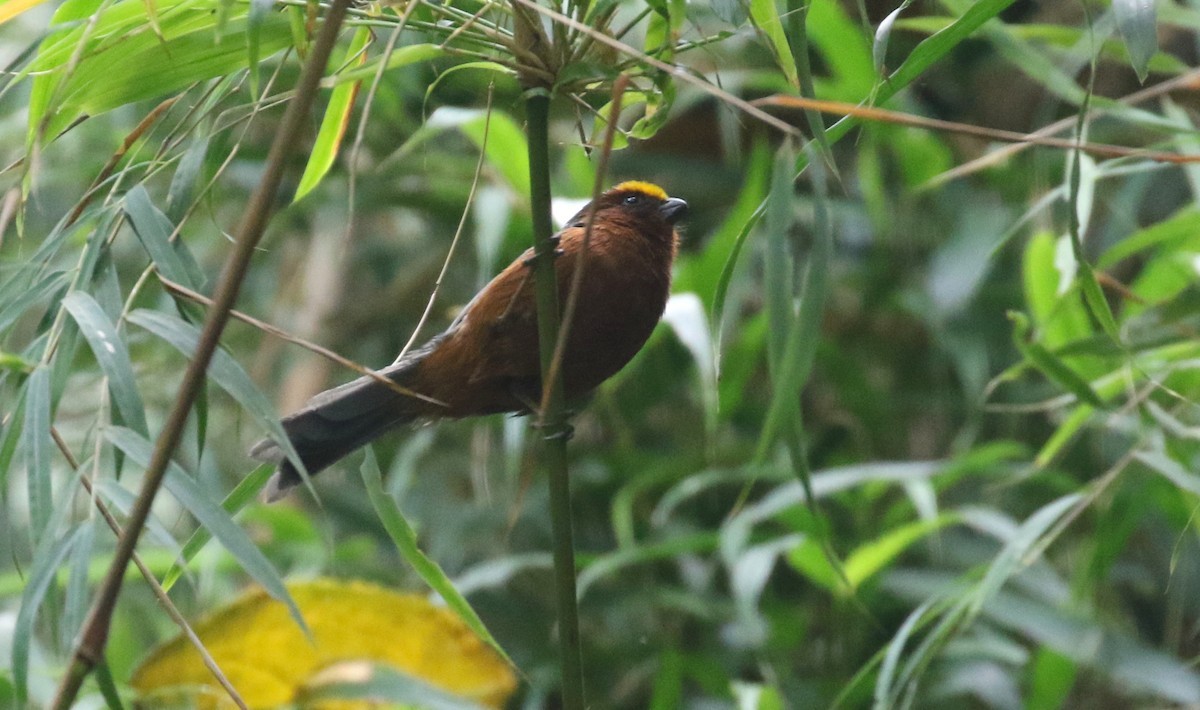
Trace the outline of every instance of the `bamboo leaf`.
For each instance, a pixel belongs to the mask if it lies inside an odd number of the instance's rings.
[[[1139,81],[1144,83],[1147,78],[1150,60],[1158,50],[1157,37],[1157,20],[1155,0],[1113,0],[1112,8],[1120,32],[1128,50],[1130,63],[1138,77]]]
[[[283,429],[272,404],[256,386],[244,369],[224,350],[216,349],[208,370],[209,377],[251,415],[283,449],[285,454],[294,462],[299,462],[300,458]],[[152,310],[140,309],[129,314],[128,321],[148,330],[167,342],[189,358],[196,348],[199,340],[199,329],[174,316]]]
[[[163,485],[197,521],[213,535],[251,577],[255,579],[272,597],[287,605],[297,624],[307,633],[307,627],[298,609],[284,585],[279,573],[241,527],[237,525],[229,514],[210,498],[179,464],[170,462]],[[105,433],[106,439],[128,456],[130,460],[143,467],[148,466],[152,457],[153,447],[150,441],[132,430],[122,427],[109,427]]]
[[[235,515],[244,507],[253,500],[277,468],[275,464],[267,463],[259,466],[241,480],[222,502],[222,508],[231,515]],[[182,575],[187,565],[212,537],[211,532],[205,527],[200,527],[194,531],[181,550],[179,559],[173,563],[161,582],[163,589],[169,591],[174,584]]]
[[[125,210],[137,235],[157,269],[170,280],[193,289],[202,288],[204,277],[195,261],[185,249],[179,247],[180,239],[174,245],[169,239],[175,227],[161,210],[154,206],[143,186],[138,184],[125,195]]]
[[[107,379],[109,391],[124,423],[143,436],[149,436],[141,397],[138,391],[128,350],[108,317],[93,298],[85,292],[73,291],[63,300],[63,305],[75,320]]]
[[[753,23],[765,37],[775,59],[790,84],[795,88],[799,89],[799,76],[792,50],[786,37],[775,0],[750,0],[750,16]]]
[[[433,591],[437,593],[470,629],[511,665],[512,661],[500,646],[474,610],[437,563],[424,554],[418,545],[416,533],[406,520],[395,501],[383,488],[382,476],[372,448],[368,446],[363,464],[360,470],[368,495],[379,519],[401,555]]]
[[[1067,365],[1057,356],[1039,343],[1032,340],[1030,333],[1031,328],[1027,317],[1022,313],[1010,311],[1008,315],[1014,326],[1014,343],[1023,356],[1051,380],[1074,394],[1082,401],[1094,407],[1102,409],[1106,406],[1103,399],[1099,396],[1089,383]]]
[[[50,435],[51,415],[50,367],[43,365],[36,368],[25,383],[25,417],[21,446],[24,456],[31,528],[31,539],[36,542],[46,535],[53,509],[53,499],[50,461],[52,444]]]
[[[63,563],[73,547],[83,526],[79,526],[60,537],[52,534],[45,534],[38,538],[28,576],[28,580],[22,592],[14,628],[11,664],[18,707],[23,707],[28,698],[28,675],[32,640],[35,636],[34,627],[38,611],[42,610],[46,594],[56,577],[58,569]],[[62,510],[71,509],[69,505],[63,505]]]
[[[339,84],[334,88],[303,174],[292,202],[297,202],[318,185],[331,168],[340,148],[348,126],[361,81],[355,81]],[[358,29],[346,53],[345,61],[357,60],[360,65],[365,61],[364,51],[371,38],[370,28],[363,27]]]
[[[251,65],[246,46],[249,23],[247,4],[208,0],[156,0],[161,38],[152,29],[145,4],[138,2],[116,2],[101,8],[93,7],[84,17],[100,12],[94,23],[78,23],[82,2],[69,13],[56,14],[54,24],[62,29],[47,38],[29,69],[34,78],[30,103],[28,139],[31,144],[45,123],[46,136],[56,136],[82,116],[94,116],[133,102],[169,95],[197,82],[234,73]],[[290,45],[291,37],[287,22],[279,13],[267,13],[259,31],[260,56],[268,56]],[[221,28],[225,8],[229,10],[227,20]]]

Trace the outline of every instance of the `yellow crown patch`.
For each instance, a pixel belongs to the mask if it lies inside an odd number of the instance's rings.
[[[668,199],[668,194],[660,187],[650,182],[632,180],[620,183],[613,188],[613,192],[621,192],[626,191],[639,192],[658,200],[664,200]]]

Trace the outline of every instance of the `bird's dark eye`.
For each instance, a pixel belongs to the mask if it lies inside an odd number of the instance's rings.
[[[636,205],[640,203],[641,199],[640,195],[633,194],[627,196],[623,199],[623,203],[627,205]]]

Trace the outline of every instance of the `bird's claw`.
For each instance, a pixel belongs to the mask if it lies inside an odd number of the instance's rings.
[[[558,440],[569,441],[573,438],[575,431],[574,426],[568,423],[564,423],[558,430],[544,435],[543,439],[547,441],[553,441]]]

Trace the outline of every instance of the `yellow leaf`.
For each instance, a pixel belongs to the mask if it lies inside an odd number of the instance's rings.
[[[362,661],[391,667],[450,692],[492,707],[501,707],[515,688],[516,680],[510,667],[448,610],[433,605],[420,595],[398,593],[372,584],[334,580],[321,580],[287,585],[313,634],[311,643],[289,616],[287,608],[261,590],[253,591],[194,626],[194,630],[229,680],[251,708],[269,708],[293,702],[301,689],[319,673],[351,661]],[[135,672],[132,683],[148,707],[179,706],[210,708],[233,707],[190,643],[181,636],[156,649]],[[369,708],[369,703],[339,702],[337,708]]]
[[[0,2],[0,24],[1,24],[34,7],[46,1],[44,0],[7,0],[7,2]]]

